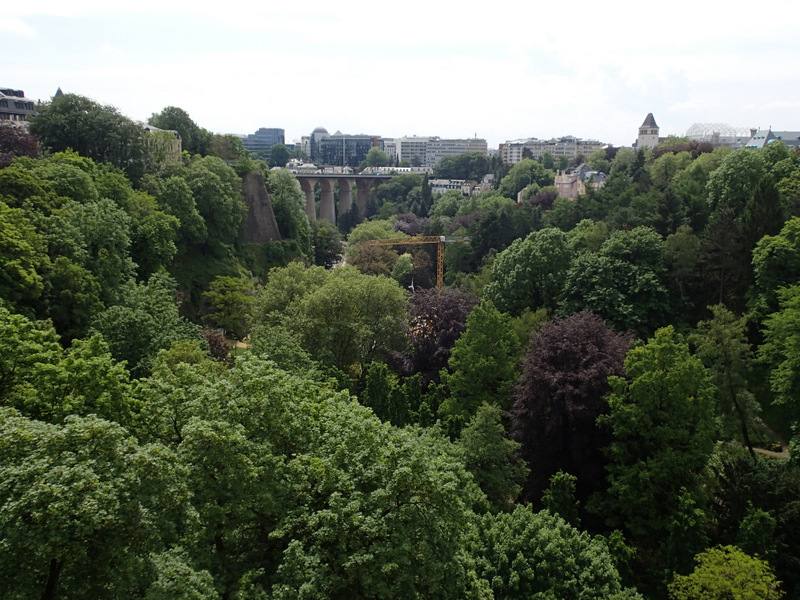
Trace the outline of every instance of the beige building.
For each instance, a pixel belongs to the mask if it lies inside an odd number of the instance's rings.
[[[587,187],[592,187],[596,189],[602,188],[608,175],[604,173],[592,170],[589,166],[584,163],[577,167],[560,171],[556,175],[554,184],[557,189],[559,198],[569,198],[573,199],[580,195],[585,194]]]

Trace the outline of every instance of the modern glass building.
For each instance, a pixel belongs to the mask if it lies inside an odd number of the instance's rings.
[[[367,154],[371,148],[376,147],[382,148],[381,137],[372,135],[354,135],[344,134],[337,132],[319,140],[319,157],[313,161],[326,165],[356,167],[366,159]]]
[[[285,134],[284,129],[278,128],[261,128],[253,134],[250,134],[242,140],[245,149],[249,151],[251,154],[266,158],[273,145],[285,143]]]

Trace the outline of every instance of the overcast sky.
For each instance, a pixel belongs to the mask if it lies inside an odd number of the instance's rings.
[[[486,138],[491,148],[508,139],[573,135],[620,145],[631,145],[646,114],[652,111],[663,135],[683,135],[693,123],[721,122],[740,128],[772,126],[775,130],[800,130],[800,0],[733,1],[679,0],[646,3],[632,0],[549,2],[498,0],[486,2],[404,0],[396,2],[302,0],[298,2],[215,2],[138,0],[127,8],[105,0],[4,2],[0,22],[4,51],[0,86],[24,90],[28,98],[46,100],[59,88],[114,106],[132,119],[143,120],[167,106],[180,106],[201,126],[219,133],[251,133],[260,127],[283,127],[288,143],[317,128],[392,137],[423,135]]]

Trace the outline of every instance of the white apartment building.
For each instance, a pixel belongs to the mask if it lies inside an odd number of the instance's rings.
[[[431,188],[431,193],[435,195],[444,193],[451,190],[455,190],[460,191],[463,196],[470,196],[475,188],[479,184],[475,181],[467,180],[437,179],[432,179],[429,181]]]
[[[526,150],[530,152],[532,158],[537,159],[548,152],[556,158],[563,156],[569,159],[574,158],[579,155],[587,156],[600,149],[604,149],[608,145],[595,140],[585,140],[571,136],[566,136],[547,140],[540,140],[536,138],[532,138],[508,141],[500,145],[499,152],[504,162],[511,164],[515,164],[521,161]]]
[[[486,140],[477,138],[463,139],[444,139],[437,137],[425,137],[414,136],[398,138],[383,138],[384,150],[398,162],[406,159],[413,165],[417,164],[423,167],[433,168],[443,157],[472,152],[479,152],[485,155],[488,154],[488,146]]]

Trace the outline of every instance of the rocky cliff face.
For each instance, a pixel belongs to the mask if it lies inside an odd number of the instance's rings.
[[[254,172],[245,176],[243,180],[243,191],[248,210],[246,222],[240,233],[240,241],[246,243],[264,243],[282,240],[280,234],[262,174],[258,172]]]

